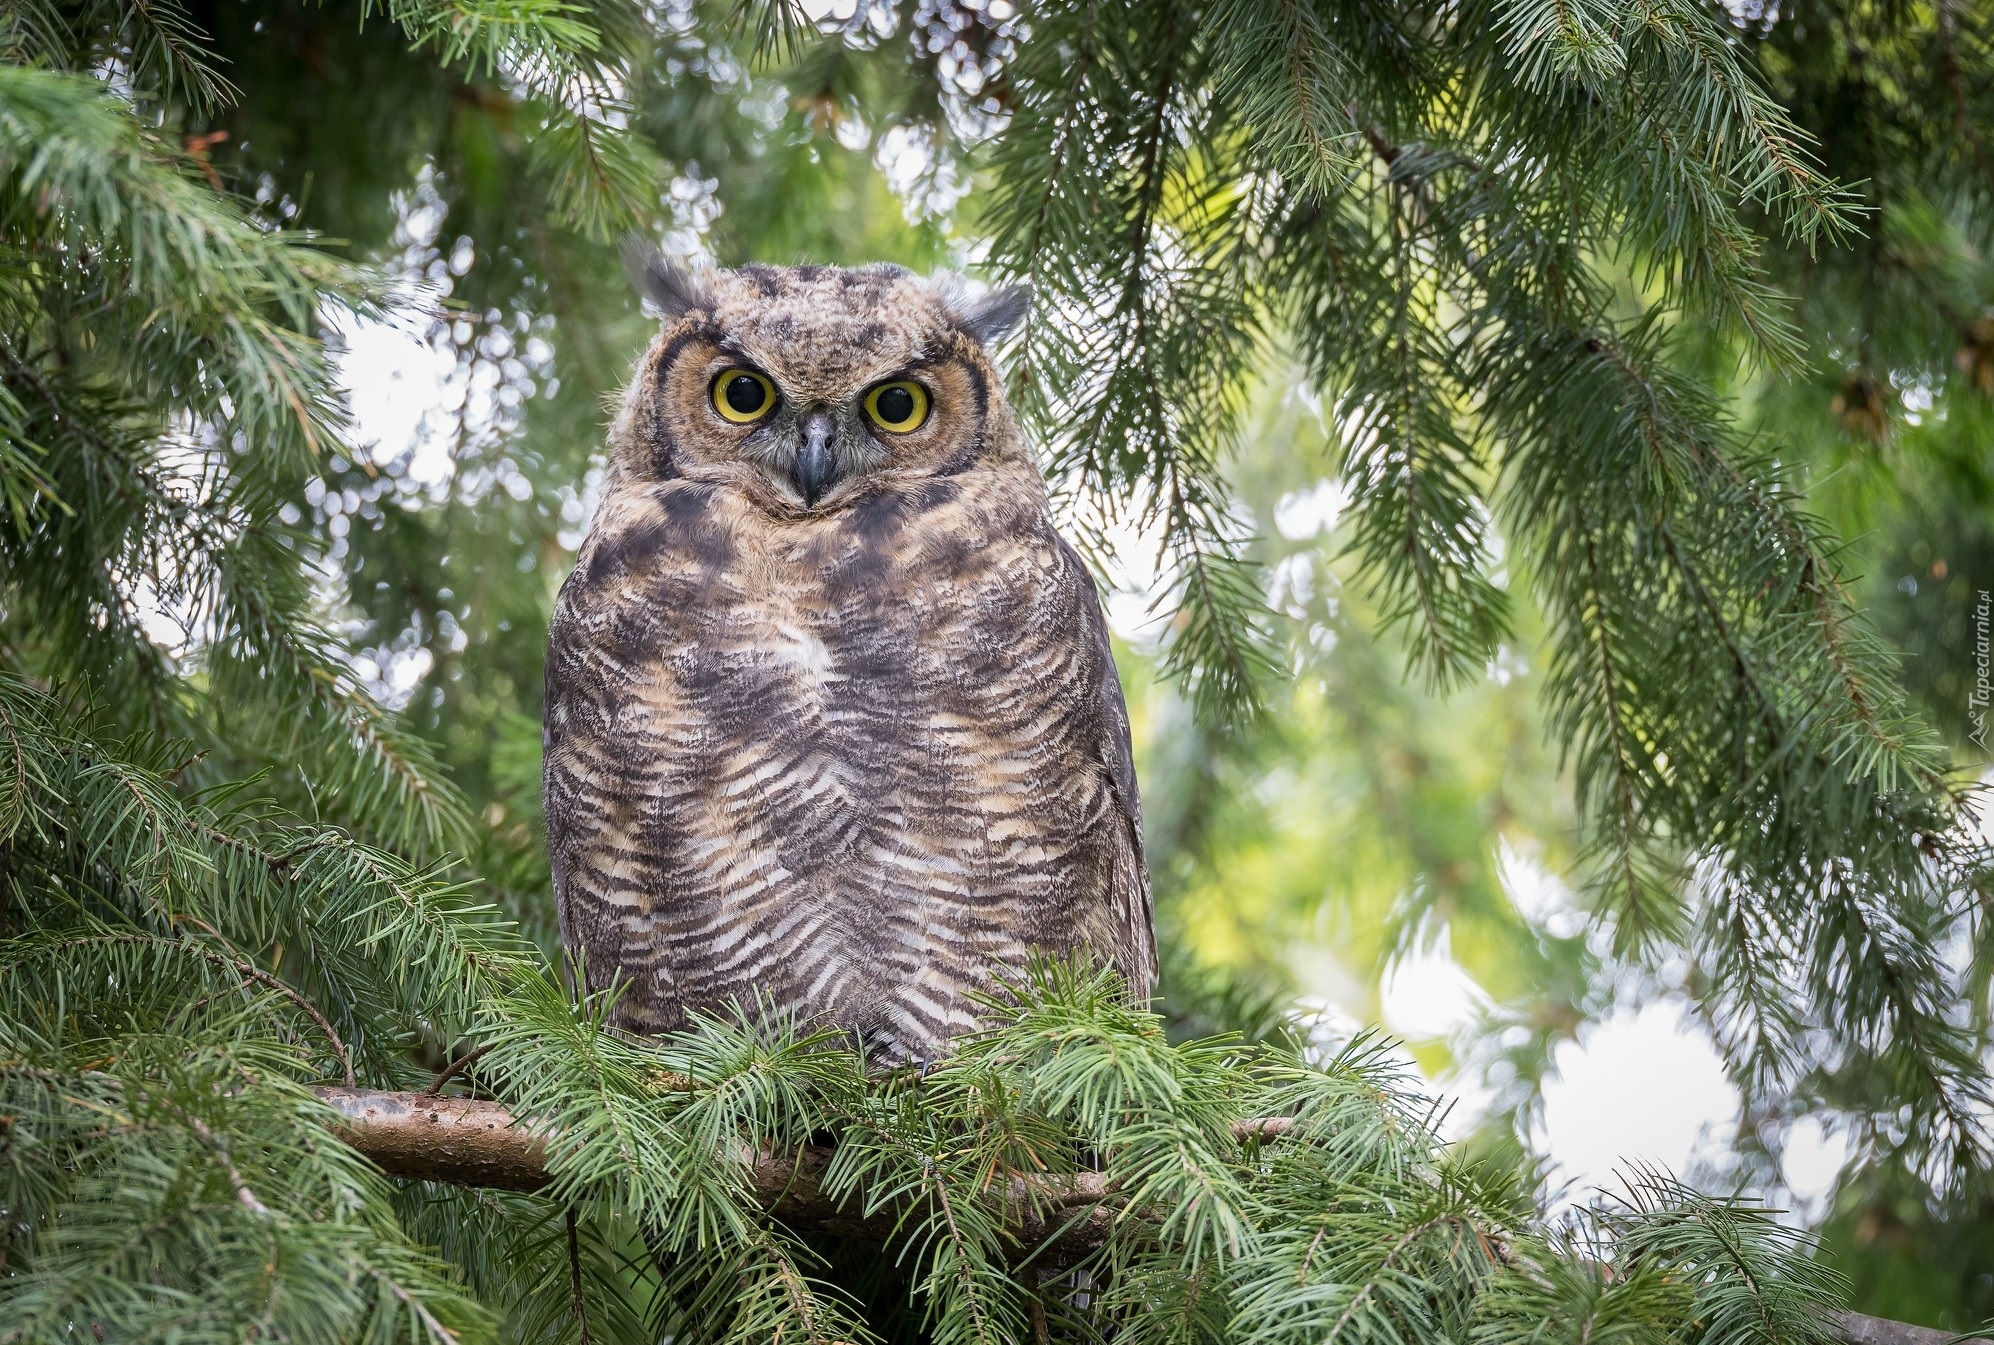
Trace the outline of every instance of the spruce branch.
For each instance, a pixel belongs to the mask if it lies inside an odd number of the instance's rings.
[[[173,952],[186,951],[255,984],[261,985],[284,998],[314,1023],[331,1047],[342,1068],[346,1088],[356,1087],[356,1078],[351,1053],[331,1023],[311,1000],[277,977],[259,968],[232,950],[226,953],[185,939],[171,939],[145,934],[103,934],[84,937],[80,942],[139,946]],[[74,948],[80,941],[73,936],[64,937],[62,946],[66,951]],[[201,924],[219,941],[220,935],[194,917],[181,916],[184,921]]]
[[[0,942],[0,1098],[28,1167],[0,1167],[4,1198],[39,1231],[5,1297],[41,1341],[78,1317],[135,1324],[200,1302],[224,1313],[315,1302],[341,1322],[364,1310],[351,1286],[372,1284],[406,1330],[455,1329],[452,1290],[409,1248],[381,1171],[408,1181],[391,1198],[416,1201],[436,1180],[488,1183],[490,1235],[528,1247],[534,1227],[550,1227],[506,1301],[573,1321],[578,1263],[591,1335],[626,1317],[587,1275],[619,1227],[646,1243],[645,1281],[720,1334],[858,1340],[867,1330],[843,1296],[812,1278],[811,1238],[905,1250],[921,1305],[944,1335],[1021,1337],[1031,1329],[1031,1282],[1069,1266],[1106,1277],[1099,1308],[1138,1324],[1157,1295],[1197,1320],[1229,1303],[1263,1302],[1280,1321],[1296,1270],[1285,1248],[1313,1245],[1305,1287],[1330,1274],[1360,1297],[1349,1330],[1410,1293],[1445,1318],[1465,1312],[1480,1280],[1445,1272],[1472,1249],[1530,1242],[1528,1226],[1448,1175],[1424,1104],[1414,1103],[1367,1045],[1322,1066],[1224,1040],[1174,1045],[1106,972],[1044,967],[992,1001],[993,1023],[925,1076],[871,1077],[845,1038],[803,1032],[763,1009],[652,1042],[608,1029],[603,998],[573,1004],[555,978],[440,883],[333,834],[211,814],[179,800],[154,770],[84,736],[32,688],[0,682],[0,697],[26,769],[54,786],[11,835],[4,916],[37,932]],[[267,1013],[190,999],[170,978],[133,973],[133,955],[168,956],[204,977],[246,983],[169,932],[194,920],[235,950],[306,938],[313,955],[293,965],[376,1089],[330,1088]],[[489,1047],[479,1071],[499,1103],[379,1088],[414,1073],[392,1048],[420,1027]],[[102,1296],[142,1257],[170,1292],[134,1306]],[[90,883],[88,903],[23,903],[54,876]],[[79,1004],[62,988],[79,976],[111,989]]]
[[[553,1185],[547,1133],[521,1122],[503,1104],[454,1096],[372,1089],[317,1087],[313,1094],[336,1114],[332,1132],[388,1174],[403,1178],[513,1191],[543,1192]],[[806,1144],[789,1152],[762,1150],[752,1155],[750,1185],[758,1204],[791,1224],[831,1230],[841,1236],[882,1244],[904,1229],[905,1206],[885,1202],[872,1210],[854,1187],[836,1182],[827,1190],[836,1149]],[[1006,1196],[1020,1257],[1050,1265],[1075,1264],[1113,1235],[1117,1205],[1128,1200],[1103,1173],[1081,1172],[1057,1178],[1012,1177]],[[1288,1133],[1295,1121],[1289,1117],[1260,1117],[1235,1123],[1230,1129],[1238,1143],[1269,1143]],[[931,1172],[924,1180],[935,1194]]]
[[[315,1094],[338,1114],[335,1133],[393,1176],[513,1190],[542,1190],[549,1184],[546,1141],[494,1103],[424,1094],[321,1088]],[[1104,1174],[1082,1172],[1058,1181],[1019,1181],[1012,1231],[1018,1260],[1041,1266],[1077,1265],[1114,1236],[1121,1219],[1115,1208],[1128,1199]],[[890,1214],[862,1216],[826,1194],[824,1180],[835,1159],[833,1149],[807,1145],[792,1155],[768,1155],[758,1161],[754,1183],[755,1199],[790,1225],[826,1229],[838,1236],[884,1245],[905,1232],[903,1220]],[[1940,1330],[1840,1311],[1823,1337],[1856,1345],[1943,1345],[1952,1338]],[[1430,1234],[1460,1229],[1458,1216],[1443,1213],[1403,1230],[1381,1249],[1376,1265],[1388,1270]],[[1710,1245],[1750,1285],[1757,1268],[1736,1230],[1720,1223],[1711,1228]],[[1242,1142],[1269,1143],[1293,1130],[1294,1117],[1267,1117],[1235,1123],[1232,1133]],[[1339,1310],[1331,1331],[1346,1327],[1382,1289],[1371,1279]],[[1757,1328],[1767,1339],[1792,1339],[1789,1327],[1762,1317]],[[1305,1271],[1320,1251],[1327,1227],[1313,1233],[1299,1262]],[[1647,1257],[1648,1233],[1636,1220],[1624,1224]],[[1494,1264],[1502,1264],[1483,1231],[1473,1230]],[[1687,1220],[1675,1226],[1685,1235],[1706,1227]],[[1027,1213],[1034,1208],[1061,1211],[1058,1220]],[[1644,1181],[1677,1191],[1652,1174]]]

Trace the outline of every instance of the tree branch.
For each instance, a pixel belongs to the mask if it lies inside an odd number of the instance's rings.
[[[343,1118],[333,1127],[336,1135],[392,1176],[469,1186],[532,1192],[548,1185],[545,1137],[518,1125],[510,1111],[494,1103],[459,1097],[341,1087],[315,1088],[318,1097]]]
[[[510,1111],[495,1103],[454,1096],[321,1086],[313,1092],[341,1116],[334,1126],[336,1135],[392,1176],[460,1185],[532,1192],[550,1186],[547,1136],[517,1123]],[[1102,1174],[1083,1172],[1067,1177],[1012,1181],[1016,1233],[1024,1250],[1040,1250],[1037,1264],[1063,1264],[1076,1260],[1106,1241],[1118,1212],[1108,1180]],[[884,1244],[900,1222],[894,1210],[866,1215],[827,1196],[821,1187],[834,1152],[829,1147],[809,1146],[789,1152],[756,1154],[749,1177],[758,1202],[783,1221],[865,1243]],[[1241,1139],[1272,1139],[1288,1129],[1286,1118],[1269,1118],[1235,1127]]]
[[[470,1186],[535,1192],[549,1185],[546,1136],[517,1124],[511,1113],[497,1103],[431,1094],[320,1087],[317,1096],[341,1115],[335,1134],[392,1176]],[[1070,1265],[1107,1241],[1121,1210],[1114,1189],[1103,1174],[1083,1172],[1066,1177],[1013,1181],[1014,1227],[1021,1253],[1042,1269]],[[879,1244],[891,1237],[899,1221],[887,1210],[868,1217],[825,1196],[821,1186],[834,1150],[809,1145],[786,1154],[757,1154],[750,1177],[758,1202],[783,1221],[860,1242]],[[1948,1345],[1958,1337],[1942,1330],[1844,1311],[1832,1319],[1833,1330],[1848,1345]],[[1232,1131],[1243,1142],[1270,1142],[1288,1133],[1291,1120],[1272,1116],[1237,1122]]]
[[[1891,1320],[1854,1312],[1841,1312],[1834,1318],[1834,1325],[1848,1345],[1947,1345],[1961,1338],[1944,1330]]]

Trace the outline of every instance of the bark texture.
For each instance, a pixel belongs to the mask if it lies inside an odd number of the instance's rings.
[[[545,1138],[517,1125],[511,1113],[497,1104],[458,1097],[353,1088],[316,1088],[319,1098],[342,1115],[334,1133],[391,1175],[475,1187],[533,1191],[547,1184]]]
[[[1853,1312],[1842,1312],[1836,1319],[1847,1345],[1946,1345],[1959,1338],[1948,1331]]]

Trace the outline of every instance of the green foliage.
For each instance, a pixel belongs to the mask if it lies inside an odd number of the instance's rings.
[[[1740,435],[1714,388],[1694,375],[1684,331],[1725,333],[1749,359],[1791,370],[1805,351],[1766,261],[1774,246],[1807,255],[1849,240],[1859,203],[1820,169],[1805,132],[1748,65],[1724,20],[1700,6],[1476,6],[1424,20],[1363,6],[1156,5],[1140,12],[1084,4],[1045,11],[1011,68],[1013,118],[993,147],[992,260],[1042,293],[1015,372],[1021,400],[1045,427],[1054,475],[1160,535],[1181,609],[1164,652],[1208,712],[1249,706],[1268,658],[1258,584],[1238,568],[1243,527],[1224,487],[1245,390],[1267,328],[1291,332],[1309,380],[1329,398],[1354,520],[1346,537],[1383,621],[1402,632],[1412,669],[1455,685],[1493,660],[1525,592],[1546,620],[1548,728],[1575,770],[1584,847],[1578,869],[1622,956],[1688,944],[1738,1079],[1761,1102],[1785,1095],[1819,1061],[1794,1048],[1811,1025],[1893,1055],[1888,1112],[1917,1091],[1904,1147],[1917,1161],[1974,1162],[1985,1152],[1983,1075],[1938,951],[1969,916],[1982,855],[1947,778],[1944,754],[1894,690],[1891,662],[1848,597],[1835,538],[1807,515],[1775,446]],[[1528,588],[1512,594],[1494,577],[1497,549]]]
[[[93,81],[17,66],[0,67],[0,162],[6,166],[7,265],[0,307],[0,433],[6,444],[8,523],[0,548],[9,653],[17,668],[81,688],[96,684],[131,724],[184,734],[200,745],[195,777],[212,782],[311,759],[336,818],[394,844],[449,845],[465,826],[461,801],[431,770],[424,746],[400,731],[358,688],[322,618],[298,551],[310,544],[283,521],[283,511],[340,433],[341,416],[312,327],[316,306],[327,297],[368,305],[358,275],[287,237],[260,229],[145,137],[119,104]],[[163,647],[146,628],[147,618],[185,633]]]
[[[1543,1232],[1519,1193],[1450,1161],[1430,1128],[1431,1112],[1369,1038],[1328,1057],[1221,1037],[1176,1044],[1104,974],[1048,966],[992,1006],[996,1024],[927,1073],[869,1074],[848,1042],[755,1014],[645,1041],[605,1028],[602,1001],[575,1006],[539,956],[463,894],[335,832],[286,824],[255,809],[183,799],[135,742],[104,743],[41,692],[0,682],[0,786],[7,860],[0,946],[0,1204],[7,1212],[0,1340],[65,1341],[80,1327],[122,1339],[517,1339],[862,1340],[899,1317],[933,1341],[1084,1340],[1246,1340],[1527,1338],[1542,1304],[1584,1303],[1583,1287],[1623,1261],[1659,1290],[1637,1308],[1649,1331],[1700,1323],[1703,1339],[1815,1345],[1835,1286],[1765,1214],[1645,1178],[1628,1207],[1600,1212],[1582,1249]],[[388,1183],[336,1137],[311,1084],[342,1079],[405,1088],[418,1082],[417,1055],[474,1042],[476,1083],[551,1136],[549,1190],[526,1197]],[[869,1301],[829,1277],[817,1239],[770,1216],[756,1200],[755,1167],[813,1141],[836,1146],[822,1185],[829,1198],[888,1225],[892,1282]],[[1076,1222],[1100,1230],[1091,1251],[1034,1263],[1018,1233],[1028,1220],[1048,1231]],[[1266,1117],[1286,1118],[1278,1136],[1237,1127]]]
[[[459,894],[334,831],[267,826],[257,810],[187,801],[160,770],[163,754],[97,740],[46,695],[10,678],[0,688],[6,864],[0,991],[4,998],[5,1250],[9,1271],[3,1340],[63,1340],[84,1321],[132,1338],[237,1339],[255,1330],[288,1338],[336,1340],[414,1334],[437,1339],[480,1315],[443,1266],[402,1231],[379,1173],[322,1131],[329,1114],[303,1085],[315,1078],[415,1078],[406,1055],[418,1032],[459,1033],[501,976],[516,975],[525,951]]]

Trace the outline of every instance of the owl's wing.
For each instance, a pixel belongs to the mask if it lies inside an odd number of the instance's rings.
[[[572,929],[566,897],[568,857],[576,823],[587,815],[577,807],[577,780],[565,765],[563,747],[573,728],[571,721],[577,707],[576,657],[571,614],[567,609],[568,588],[565,584],[556,608],[545,667],[543,738],[543,807],[561,937],[565,946],[573,947],[578,932]]]
[[[1083,589],[1078,602],[1086,636],[1093,646],[1099,758],[1105,768],[1114,806],[1113,861],[1111,891],[1115,964],[1139,995],[1146,997],[1154,988],[1158,973],[1150,882],[1143,846],[1140,802],[1135,773],[1129,715],[1115,666],[1109,633],[1098,591],[1085,564],[1070,544],[1061,539],[1072,581]]]
[[[603,748],[615,741],[600,655],[604,634],[602,613],[591,613],[583,584],[584,567],[578,566],[558,595],[546,658],[543,733],[543,807],[556,905],[563,945],[586,962],[593,983],[617,969],[613,935],[597,927],[593,911],[576,906],[572,869],[576,856],[595,848],[609,821],[618,763],[603,760]]]

